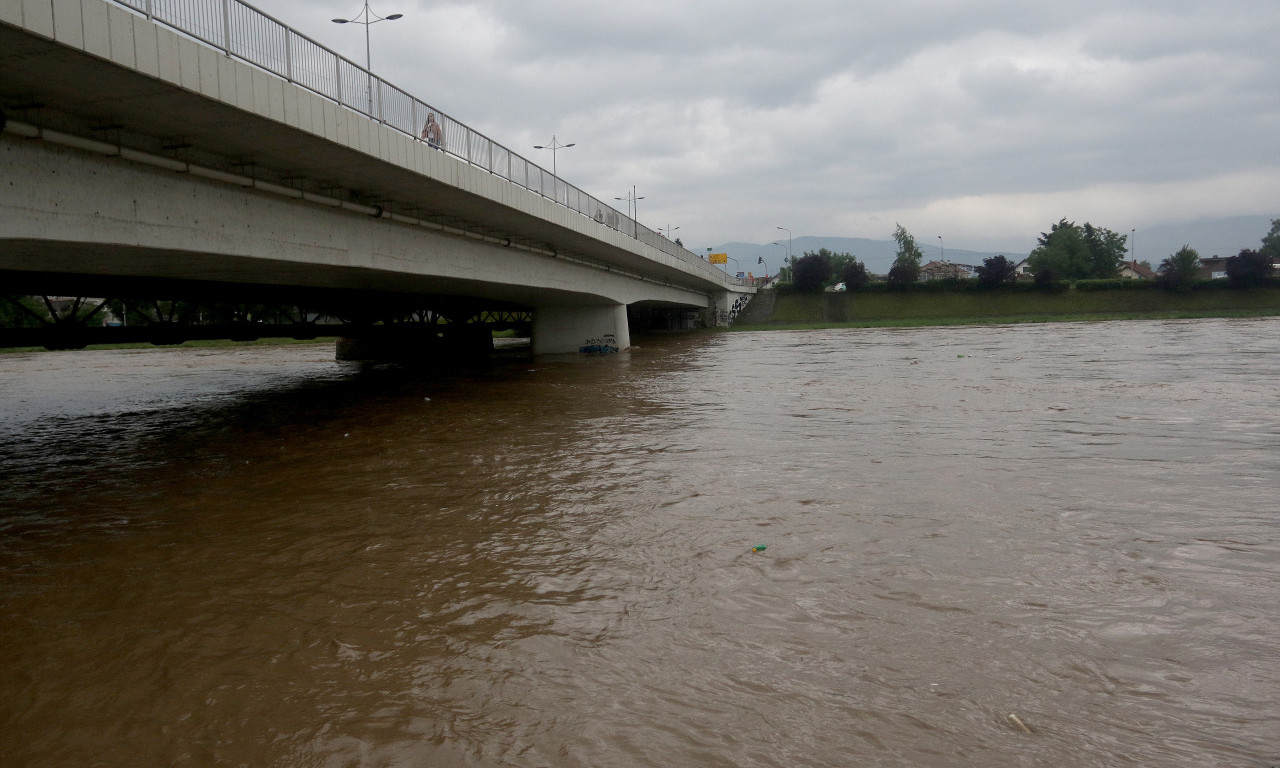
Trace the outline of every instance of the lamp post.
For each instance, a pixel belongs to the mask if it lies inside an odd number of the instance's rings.
[[[1136,263],[1136,228],[1131,229],[1130,252],[1130,261]]]
[[[558,149],[572,147],[576,145],[575,143],[563,144],[558,144],[556,137],[553,133],[553,138],[551,143],[547,145],[536,145],[532,148],[539,149],[550,149],[553,154],[553,175],[558,177],[558,173],[556,163],[556,153]]]
[[[372,117],[372,90],[371,53],[369,33],[369,28],[372,24],[385,20],[396,20],[402,18],[402,14],[392,14],[385,17],[379,16],[371,11],[367,0],[365,0],[362,11],[354,17],[349,19],[341,18],[332,19],[333,23],[340,24],[354,23],[361,24],[365,27],[366,35],[366,72],[369,79],[368,98],[369,108],[368,112]]]
[[[634,221],[638,226],[638,200],[645,199],[645,197],[636,195],[636,188],[633,184],[633,188],[627,197],[615,197],[614,199],[620,201],[626,200],[628,203],[628,211]]]
[[[938,234],[938,238],[940,243],[940,261],[945,262],[945,249],[942,236]]]
[[[668,224],[665,228],[659,228],[659,231],[664,233],[664,237],[669,240],[672,232],[681,228],[679,226],[673,227]]]
[[[782,271],[790,268],[789,261],[784,258],[784,266],[780,268],[779,273],[779,280],[782,280]],[[787,248],[789,252],[788,245],[778,242],[773,242],[772,244],[779,247],[783,248]]]
[[[791,230],[780,226],[775,227],[780,230],[788,232],[788,243],[787,247],[788,255],[788,265],[793,267],[794,266],[792,254],[792,235]]]

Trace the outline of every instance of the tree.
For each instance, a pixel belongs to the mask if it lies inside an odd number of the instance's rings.
[[[1034,274],[1045,268],[1051,269],[1058,279],[1112,278],[1117,276],[1126,251],[1127,236],[1086,223],[1082,226],[1068,221],[1064,218],[1052,226],[1050,232],[1041,234],[1038,247],[1032,251],[1028,263]]]
[[[1198,253],[1188,245],[1184,245],[1178,252],[1165,259],[1160,266],[1160,274],[1157,279],[1162,286],[1171,290],[1183,291],[1188,290],[1198,277],[1200,268],[1200,261]]]
[[[798,292],[814,293],[821,292],[830,279],[832,272],[832,266],[830,252],[823,249],[817,253],[806,252],[803,256],[795,261],[794,268],[793,285]]]
[[[1047,288],[1060,279],[1051,267],[1046,266],[1035,271],[1033,275],[1033,279],[1036,286],[1044,288]]]
[[[1266,253],[1247,249],[1241,251],[1237,256],[1229,257],[1226,261],[1226,269],[1227,277],[1232,287],[1242,288],[1262,285],[1274,272],[1272,257]]]
[[[1111,279],[1119,276],[1119,269],[1125,258],[1128,237],[1108,229],[1096,227],[1086,221],[1082,228],[1085,243],[1088,249],[1091,269],[1091,277],[1101,279]]]
[[[898,249],[893,266],[890,271],[890,281],[902,284],[914,282],[919,278],[923,253],[913,237],[901,224],[897,224],[893,236],[898,245]],[[897,278],[893,277],[897,268]]]
[[[1039,245],[1032,251],[1028,259],[1028,266],[1037,278],[1045,269],[1053,273],[1053,279],[1079,279],[1089,275],[1089,259],[1088,248],[1083,239],[1083,233],[1078,226],[1064,218],[1052,226],[1048,233],[1041,233],[1038,241]]]
[[[847,290],[851,291],[866,286],[870,281],[870,276],[865,265],[854,259],[843,265],[837,273],[840,281],[844,283]]]
[[[821,249],[819,253],[827,253],[831,260],[833,274],[838,278],[849,264],[857,261],[853,255],[847,252],[839,253],[832,252],[826,249]]]
[[[976,267],[977,278],[980,285],[984,287],[994,287],[1009,282],[1013,282],[1017,280],[1016,264],[1002,255],[984,259],[982,266]]]
[[[1273,262],[1280,261],[1280,219],[1273,219],[1271,228],[1268,234],[1262,238],[1262,247],[1258,250],[1262,253],[1272,258]]]
[[[917,281],[918,277],[918,269],[912,269],[911,265],[903,263],[895,263],[888,272],[887,277],[887,282],[892,286],[902,288]]]

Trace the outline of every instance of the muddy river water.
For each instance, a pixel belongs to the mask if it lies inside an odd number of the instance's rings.
[[[7,766],[1278,766],[1280,755],[1280,318],[686,335],[639,339],[637,349],[611,357],[507,361],[484,371],[429,373],[335,363],[327,345],[0,355],[0,764]]]

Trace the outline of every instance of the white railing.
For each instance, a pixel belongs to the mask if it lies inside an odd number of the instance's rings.
[[[689,251],[523,157],[365,69],[240,0],[114,0],[120,4],[148,18],[307,89],[400,132],[418,138],[429,114],[434,114],[443,131],[439,149],[695,266],[709,276],[725,279],[725,273]],[[728,281],[742,284],[744,280],[728,277]]]

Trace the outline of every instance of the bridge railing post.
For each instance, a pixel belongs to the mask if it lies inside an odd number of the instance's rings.
[[[344,103],[342,95],[341,61],[342,59],[334,57],[334,75],[336,95],[335,93],[336,100],[341,104]]]
[[[230,56],[232,52],[231,47],[231,29],[229,0],[222,0],[223,45],[223,49],[226,55]]]

